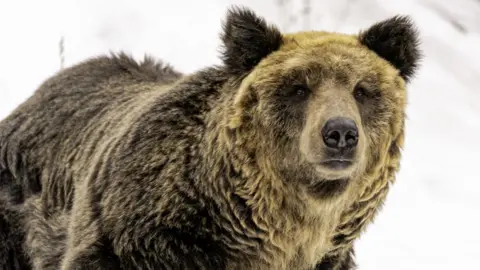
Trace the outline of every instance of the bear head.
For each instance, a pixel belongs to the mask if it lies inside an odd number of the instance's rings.
[[[406,102],[405,84],[411,80],[421,58],[417,31],[408,16],[397,16],[384,20],[357,34],[351,35],[319,31],[300,32],[284,35],[275,27],[245,8],[234,8],[229,11],[222,33],[224,69],[234,78],[237,86],[228,121],[228,127],[235,138],[237,147],[243,147],[263,169],[283,180],[288,185],[299,186],[314,196],[326,198],[341,194],[347,186],[378,166],[390,151],[398,151],[402,145]]]

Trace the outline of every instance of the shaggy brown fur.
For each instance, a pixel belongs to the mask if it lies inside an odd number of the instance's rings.
[[[92,59],[62,71],[48,80],[25,102],[0,124],[0,240],[0,269],[82,269],[354,269],[353,242],[371,221],[381,205],[398,168],[403,140],[404,112],[406,102],[405,83],[413,74],[419,58],[417,34],[407,17],[396,17],[377,24],[358,35],[318,32],[283,34],[247,9],[234,8],[229,11],[222,36],[224,47],[224,66],[208,68],[187,76],[149,59],[139,64],[123,54]],[[321,129],[327,121],[336,117],[350,118],[358,128],[358,143],[349,155],[350,165],[340,169],[323,163],[335,154],[325,144]]]

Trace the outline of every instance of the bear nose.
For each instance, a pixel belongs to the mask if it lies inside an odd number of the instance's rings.
[[[358,141],[358,131],[357,127],[355,123],[352,119],[341,117],[336,117],[328,120],[322,129],[322,134],[325,145],[328,147],[336,149],[352,149],[357,145]]]

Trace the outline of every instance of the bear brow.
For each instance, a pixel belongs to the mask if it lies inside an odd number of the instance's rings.
[[[324,77],[320,71],[316,69],[310,67],[300,66],[295,68],[291,69],[282,76],[282,84],[285,85],[299,84],[304,85],[310,87],[314,87],[318,85],[322,79],[320,78]]]

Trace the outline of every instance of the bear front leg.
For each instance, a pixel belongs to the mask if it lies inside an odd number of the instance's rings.
[[[198,230],[177,228],[151,227],[140,236],[133,233],[126,235],[110,235],[111,239],[106,239],[100,228],[101,220],[85,207],[78,207],[74,212],[70,222],[68,246],[63,261],[61,270],[140,269],[153,270],[196,269],[212,269],[221,270],[226,268],[227,258],[225,251],[218,243],[206,237],[198,237]]]
[[[193,269],[212,269],[219,270],[226,269],[227,261],[227,257],[224,251],[219,247],[217,243],[205,238],[200,238],[193,232],[188,232],[177,229],[172,229],[158,228],[155,233],[144,238],[135,240],[133,245],[125,242],[120,244],[119,249],[130,250],[128,251],[123,251],[119,254],[120,262],[122,269],[149,269],[156,270]]]
[[[120,269],[119,257],[114,254],[112,243],[107,238],[102,230],[102,219],[100,205],[100,197],[97,190],[89,188],[88,182],[85,182],[82,188],[77,189],[70,214],[67,232],[67,243],[63,258],[60,265],[62,270],[91,270]]]
[[[78,218],[71,218],[72,225],[69,229],[68,236],[68,242],[66,251],[62,263],[61,270],[91,270],[120,269],[119,258],[114,254],[112,245],[99,233],[98,221],[86,221],[87,217],[84,216],[80,221]]]
[[[118,258],[116,258],[114,254],[108,254],[108,251],[103,250],[101,247],[91,247],[86,250],[80,251],[67,251],[67,254],[63,263],[62,268],[64,270],[68,269],[69,270],[109,270],[121,269]]]
[[[350,249],[340,254],[331,256],[327,255],[322,261],[322,262],[316,265],[315,270],[352,270],[356,269],[356,265],[354,259],[354,252],[353,248]]]

